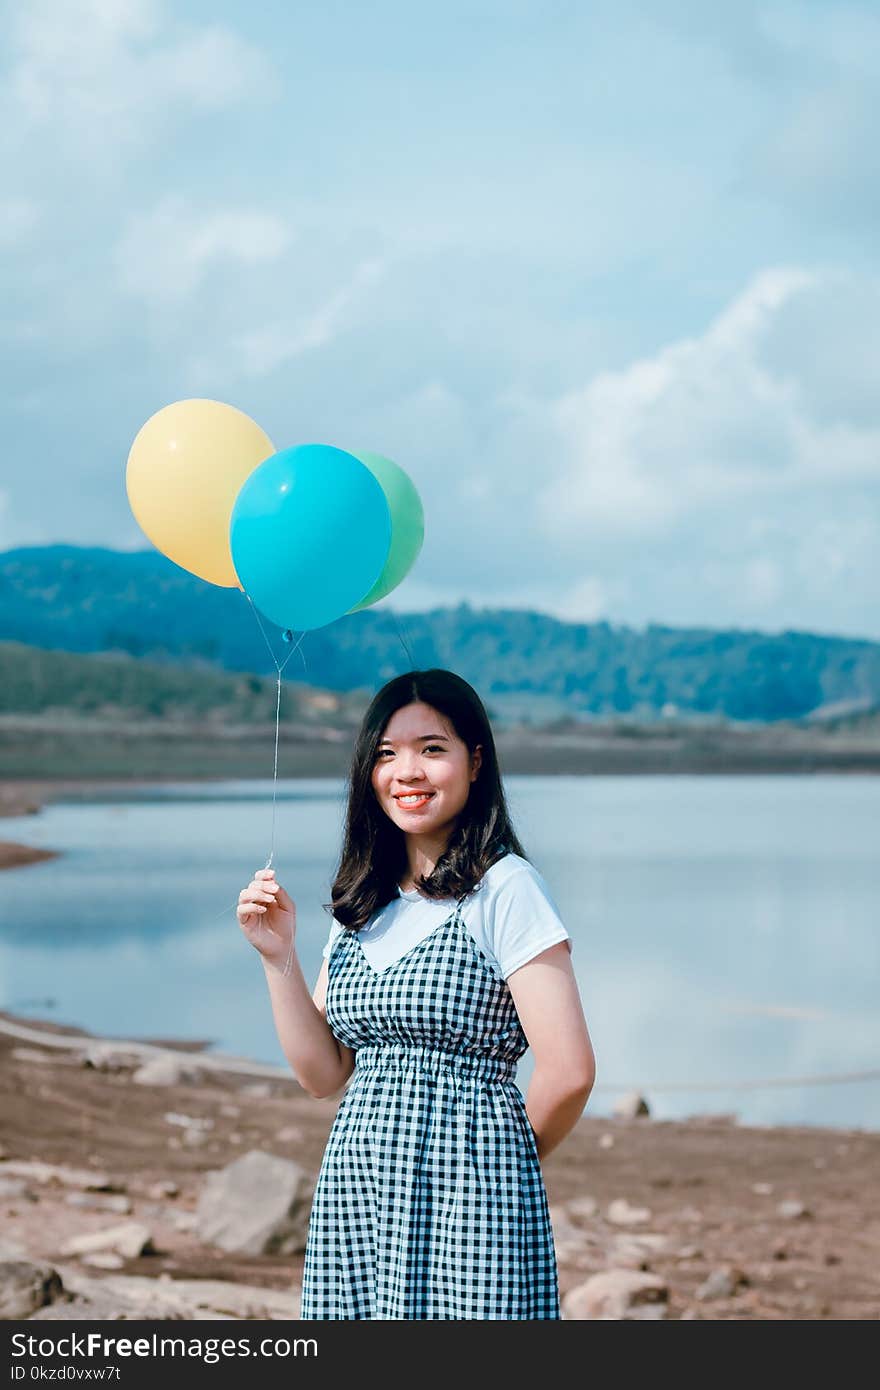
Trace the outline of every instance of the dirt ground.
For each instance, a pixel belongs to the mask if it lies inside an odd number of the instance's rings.
[[[683,1122],[590,1117],[589,1106],[573,1132],[542,1164],[556,1230],[561,1295],[612,1265],[646,1269],[661,1277],[667,1286],[669,1319],[876,1319],[880,1314],[880,1133],[806,1127],[748,1128],[729,1117],[695,1117]],[[1,1196],[3,1238],[21,1244],[32,1257],[53,1260],[65,1239],[126,1220],[142,1220],[151,1230],[156,1253],[128,1260],[120,1273],[229,1280],[283,1290],[301,1282],[303,1256],[236,1256],[200,1242],[193,1230],[179,1229],[179,1213],[194,1213],[203,1175],[254,1148],[294,1160],[316,1175],[339,1097],[317,1101],[302,1090],[291,1073],[260,1079],[223,1072],[205,1073],[201,1083],[150,1087],[133,1083],[130,1072],[103,1072],[83,1065],[80,1051],[42,1046],[3,1034],[3,1020],[57,1035],[77,1032],[49,1022],[0,1014],[0,1112],[3,1116],[0,1179],[10,1160],[34,1160],[102,1171],[132,1200],[131,1214],[124,1217],[68,1205],[64,1187],[30,1183],[28,1196]],[[168,1113],[211,1122],[201,1143],[190,1147]],[[734,1291],[715,1298],[699,1292],[710,1274],[724,1267],[732,1271]],[[620,1198],[648,1213],[630,1227],[614,1223],[609,1204]],[[644,1234],[667,1237],[662,1251],[623,1249]],[[157,1201],[152,1185],[171,1180],[180,1194]],[[202,1045],[143,1038],[197,1054]],[[780,1203],[800,1202],[799,1214],[786,1214]]]

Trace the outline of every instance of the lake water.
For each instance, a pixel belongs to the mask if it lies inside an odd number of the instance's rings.
[[[544,874],[573,939],[573,961],[597,1058],[597,1082],[586,1113],[608,1116],[619,1093],[634,1086],[646,1094],[653,1116],[665,1120],[697,1113],[735,1113],[744,1124],[802,1123],[880,1129],[880,1078],[810,1085],[801,1079],[880,1068],[880,855],[880,779],[856,776],[507,777],[505,783],[515,824],[528,856]],[[218,1050],[282,1065],[261,963],[240,932],[234,912],[240,890],[269,856],[272,825],[272,780],[133,789],[92,803],[55,803],[36,816],[2,821],[1,837],[64,851],[60,859],[0,873],[0,1005],[10,1012],[82,1026],[103,1036],[209,1038]],[[298,955],[312,987],[331,920],[324,910],[344,821],[341,780],[280,781],[275,822],[275,872],[298,904]],[[519,1066],[518,1083],[525,1093],[533,1064],[528,1052]]]

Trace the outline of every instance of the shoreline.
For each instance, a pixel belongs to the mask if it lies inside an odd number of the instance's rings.
[[[38,814],[60,794],[76,794],[76,800],[90,800],[97,794],[115,788],[131,789],[143,786],[161,785],[189,779],[168,776],[143,778],[96,778],[92,777],[72,778],[0,778],[0,820]],[[63,851],[38,848],[25,844],[0,838],[0,871],[63,857]],[[208,782],[229,780],[221,777],[196,779]]]
[[[15,1258],[58,1269],[71,1302],[56,1301],[25,1316],[131,1318],[132,1300],[151,1299],[148,1318],[281,1316],[277,1300],[287,1296],[284,1316],[297,1317],[305,1248],[286,1255],[218,1247],[200,1231],[199,1198],[209,1176],[255,1150],[297,1165],[314,1182],[342,1094],[321,1101],[308,1096],[288,1068],[265,1068],[260,1080],[241,1072],[247,1061],[202,1051],[207,1044],[162,1039],[110,1040],[82,1030],[0,1011],[0,1105],[5,1113],[0,1178],[4,1185],[4,1242]],[[648,1276],[662,1292],[659,1316],[692,1320],[875,1320],[880,1312],[880,1226],[872,1219],[880,1196],[880,1132],[813,1126],[745,1126],[728,1114],[662,1121],[649,1116],[591,1116],[588,1105],[571,1133],[541,1164],[551,1212],[565,1317],[585,1318],[583,1288],[590,1278]],[[122,1247],[111,1255],[71,1254],[66,1242],[84,1237],[109,1238],[123,1219],[150,1236],[137,1255]],[[146,1048],[179,1055],[179,1075],[145,1084],[133,1080]],[[638,1309],[611,1317],[646,1315]]]

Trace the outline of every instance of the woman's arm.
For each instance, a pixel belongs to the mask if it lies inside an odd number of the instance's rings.
[[[329,963],[324,959],[313,996],[309,994],[298,958],[294,953],[290,976],[284,977],[264,960],[263,964],[270,995],[277,1034],[284,1054],[299,1083],[315,1098],[327,1098],[340,1090],[352,1073],[354,1065],[354,1053],[335,1038],[326,1020],[325,1001]]]
[[[296,905],[276,878],[274,869],[262,867],[240,894],[237,915],[241,931],[260,954],[269,990],[277,1034],[284,1054],[299,1083],[314,1097],[323,1098],[338,1091],[353,1069],[354,1054],[338,1042],[327,1023],[325,1003],[329,962],[324,958],[313,997],[309,994],[295,950],[296,928]]]
[[[507,980],[524,1031],[534,1056],[535,1064],[526,1099],[527,1114],[535,1134],[539,1158],[543,1158],[559,1145],[573,1128],[584,1109],[595,1082],[595,1058],[571,962],[569,944],[564,940],[550,947],[513,972]]]

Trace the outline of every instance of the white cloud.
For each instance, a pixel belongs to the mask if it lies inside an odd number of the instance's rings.
[[[626,592],[626,583],[596,575],[590,575],[579,579],[566,588],[561,598],[548,595],[548,600],[544,606],[557,617],[575,623],[593,623],[606,617],[608,613],[617,609]],[[529,601],[525,588],[521,600],[522,607],[535,607],[534,596]]]
[[[349,319],[363,296],[384,275],[385,263],[381,258],[370,258],[359,263],[346,281],[328,294],[316,307],[297,313],[293,304],[288,318],[233,334],[223,345],[223,362],[217,361],[206,355],[200,356],[195,371],[204,380],[244,376],[250,378],[266,376],[301,355],[327,345],[345,331]]]
[[[222,210],[206,213],[197,210],[179,198],[165,198],[147,215],[133,219],[116,252],[116,263],[121,287],[152,302],[178,301],[190,295],[213,267],[227,263],[253,265],[276,260],[286,248],[290,238],[284,222],[275,215],[257,212]]]
[[[812,300],[814,322],[830,312],[845,275],[782,268],[761,272],[699,337],[682,340],[621,371],[600,373],[583,388],[539,408],[561,461],[558,473],[541,497],[540,514],[548,534],[568,539],[598,530],[637,534],[663,531],[702,509],[780,496],[812,484],[880,479],[880,401],[869,419],[821,418],[822,383],[798,371],[803,343],[786,337],[785,311],[800,299]],[[765,595],[775,582],[767,565],[756,567],[748,581],[755,594]],[[864,334],[879,296],[876,284],[862,285]]]
[[[275,81],[265,55],[220,23],[200,27],[182,24],[157,0],[31,0],[16,8],[10,44],[14,57],[4,79],[3,125],[6,144],[15,144],[43,130],[67,153],[85,160],[105,162],[113,153],[149,142],[180,109],[211,111],[233,105],[245,98],[251,101],[274,91]]]

